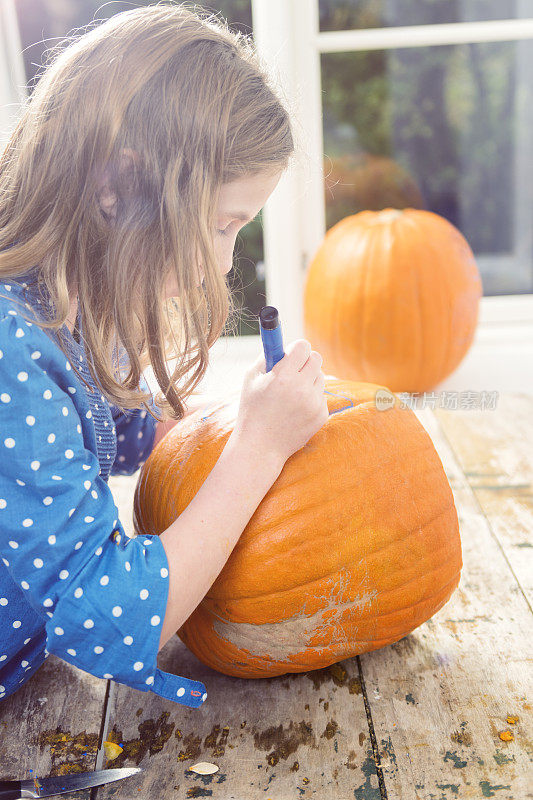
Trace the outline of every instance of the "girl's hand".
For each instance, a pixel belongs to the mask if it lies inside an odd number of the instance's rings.
[[[245,441],[249,447],[255,447],[259,458],[271,455],[276,459],[281,459],[282,466],[291,455],[305,445],[309,440],[327,421],[329,416],[327,398],[324,393],[325,377],[321,369],[323,358],[317,351],[312,350],[310,343],[302,338],[290,343],[283,358],[267,374],[264,355],[259,356],[246,373],[241,392],[238,416],[233,437]]]

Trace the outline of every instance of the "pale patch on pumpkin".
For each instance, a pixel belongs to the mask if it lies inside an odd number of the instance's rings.
[[[264,658],[268,660],[287,663],[307,650],[328,649],[335,648],[339,658],[354,654],[354,641],[347,638],[345,630],[346,619],[342,622],[340,617],[349,611],[350,625],[355,622],[364,609],[371,607],[373,600],[378,596],[378,590],[365,588],[354,599],[345,601],[344,596],[350,588],[353,577],[348,569],[344,568],[333,578],[327,578],[330,585],[329,590],[324,597],[324,606],[316,612],[310,615],[305,614],[306,603],[303,607],[301,613],[275,623],[256,624],[228,621],[218,617],[213,617],[213,627],[217,635],[239,649],[253,653],[255,658]],[[316,644],[319,639],[323,640],[321,644]]]

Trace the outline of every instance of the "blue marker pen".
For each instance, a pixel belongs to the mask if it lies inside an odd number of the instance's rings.
[[[261,338],[263,345],[267,372],[271,370],[275,364],[283,358],[285,354],[283,348],[282,332],[277,309],[272,306],[264,306],[261,310],[259,314]]]

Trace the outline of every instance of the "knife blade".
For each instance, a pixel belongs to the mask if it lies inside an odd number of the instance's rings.
[[[92,787],[98,786],[129,777],[137,773],[142,772],[142,768],[118,768],[78,773],[66,775],[15,781],[0,781],[0,800],[19,800],[23,798],[34,798],[47,797],[67,792],[73,792]]]

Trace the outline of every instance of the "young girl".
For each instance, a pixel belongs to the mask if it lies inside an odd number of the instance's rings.
[[[231,266],[236,235],[261,209],[288,164],[294,149],[288,115],[268,83],[250,42],[213,18],[178,5],[159,5],[122,12],[79,38],[57,55],[40,80],[0,161],[0,697],[7,697],[29,679],[50,652],[88,672],[197,708],[208,696],[202,683],[158,670],[156,654],[200,602],[223,567],[245,526],[291,455],[305,444],[327,419],[321,356],[302,338],[288,345],[285,357],[268,374],[261,355],[245,374],[236,425],[217,463],[188,508],[159,536],[127,538],[107,482],[109,475],[134,474],[162,436],[188,412],[184,402],[206,371],[209,348],[222,333],[232,305],[225,277]],[[150,364],[161,390],[155,403],[141,372]],[[170,376],[166,362],[179,359]]]

